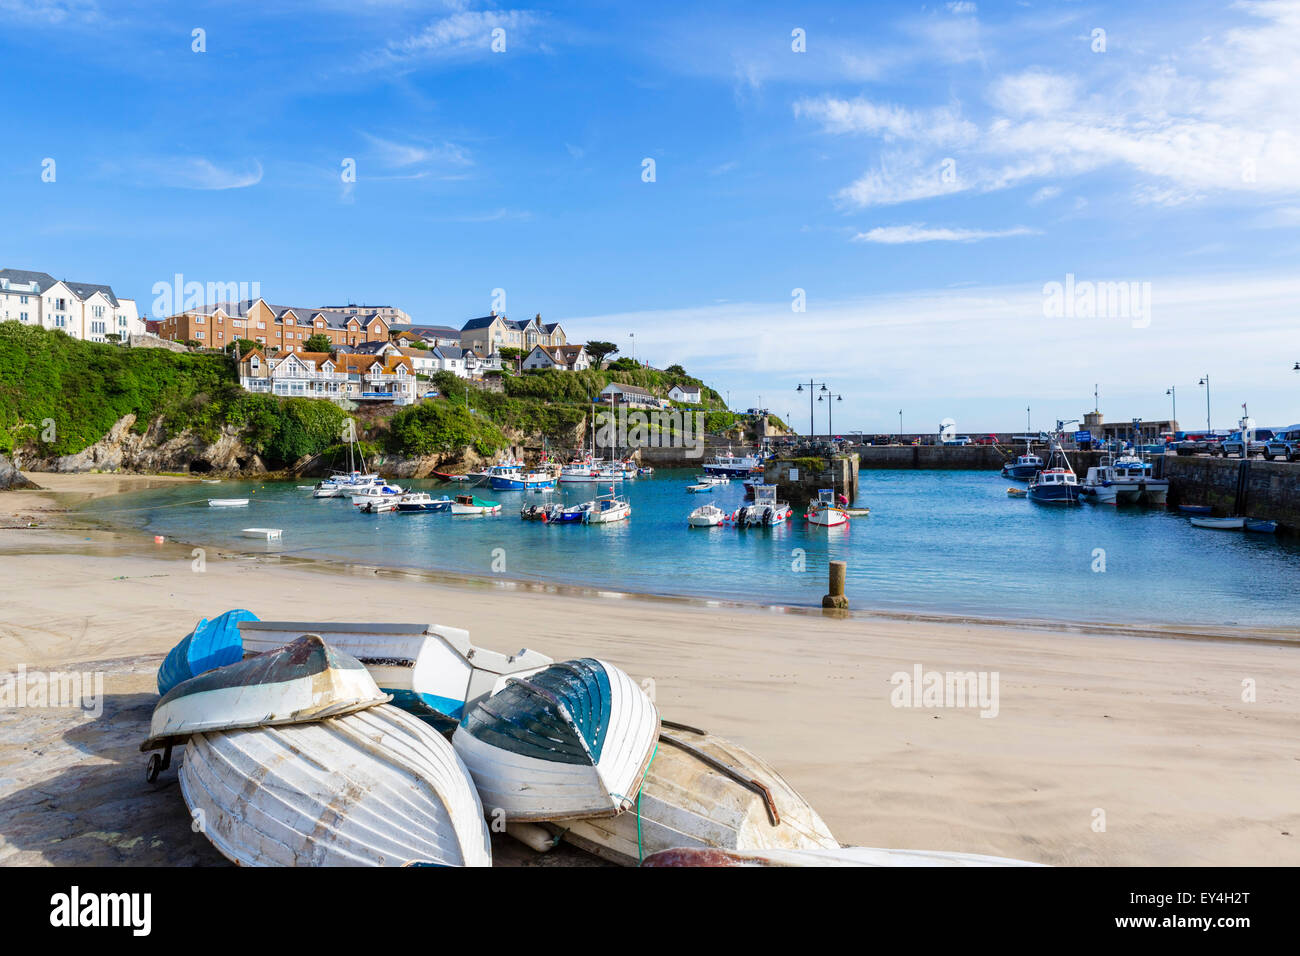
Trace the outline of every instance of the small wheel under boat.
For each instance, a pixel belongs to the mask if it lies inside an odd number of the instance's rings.
[[[146,781],[152,784],[156,783],[159,775],[170,767],[172,751],[172,745],[168,744],[161,754],[157,752],[152,753],[148,760],[146,770]]]

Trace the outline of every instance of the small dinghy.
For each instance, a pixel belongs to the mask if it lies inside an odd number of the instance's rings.
[[[208,500],[209,507],[242,507],[249,505],[249,499],[245,498],[227,498],[225,499],[213,498]]]
[[[699,483],[686,486],[689,493],[711,493],[714,489],[713,484]]]
[[[157,674],[158,694],[164,695],[177,685],[207,671],[240,661],[243,656],[239,627],[240,622],[257,620],[256,615],[244,609],[232,609],[211,620],[201,619],[194,629],[168,653]]]
[[[844,847],[836,849],[815,849],[807,850],[785,849],[742,851],[714,849],[679,848],[664,850],[647,857],[641,865],[648,867],[709,867],[732,866],[767,867],[1033,867],[1043,865],[1014,859],[982,855],[939,851],[901,850],[860,847]]]
[[[433,729],[393,706],[380,705],[330,720],[195,734],[187,744],[179,777],[182,795],[194,818],[203,821],[203,832],[226,858],[243,866],[399,866],[414,862],[447,866],[491,866],[490,838],[481,803],[464,766],[449,743]]]
[[[1245,517],[1190,517],[1190,522],[1193,526],[1211,529],[1228,530],[1240,530],[1244,528],[1246,521]]]
[[[1278,523],[1272,520],[1252,519],[1246,519],[1244,531],[1255,533],[1271,534],[1277,531]]]
[[[1028,490],[1014,487],[1007,487],[1006,491],[1007,497],[1020,498],[1026,498],[1028,495]]]
[[[242,529],[242,534],[246,537],[255,538],[259,538],[267,540],[278,540],[282,539],[283,533],[282,529],[253,527]]]
[[[330,647],[357,658],[367,669],[381,690],[393,696],[395,704],[447,733],[455,729],[467,709],[504,687],[511,676],[526,677],[554,663],[550,657],[524,649],[510,656],[472,645],[467,630],[434,624],[257,621],[254,617],[239,624],[243,653],[251,655],[269,651],[304,633],[318,634]]]
[[[1205,505],[1179,505],[1178,509],[1182,514],[1199,515],[1209,515],[1212,511],[1212,507]]]
[[[635,811],[609,818],[567,821],[563,826],[564,839],[603,858],[625,865],[636,865],[643,856],[667,849],[687,847],[745,851],[805,849],[839,849],[839,845],[819,815],[770,765],[737,744],[697,729],[664,721],[657,750],[640,791]]]
[[[308,634],[271,652],[212,669],[172,687],[154,707],[149,738],[140,746],[143,752],[171,746],[196,733],[277,725],[332,717],[388,702],[392,698],[381,692],[370,674],[357,659],[327,646],[319,636]]]
[[[850,507],[848,508],[842,509],[849,515],[853,517],[865,517],[870,515],[870,509],[867,507]]]
[[[476,704],[451,740],[473,777],[487,812],[503,811],[507,820],[556,820],[614,815],[633,807],[659,735],[659,717],[652,702],[624,671],[594,658],[559,662],[528,678],[511,678],[502,691]]]

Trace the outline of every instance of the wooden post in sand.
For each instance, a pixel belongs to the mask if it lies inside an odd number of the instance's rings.
[[[823,608],[832,609],[846,609],[850,606],[845,591],[847,561],[829,561],[829,592],[823,597],[822,604]]]

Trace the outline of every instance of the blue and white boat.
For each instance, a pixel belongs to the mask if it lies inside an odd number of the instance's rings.
[[[524,648],[511,656],[473,645],[467,631],[449,626],[402,623],[298,622],[249,620],[240,626],[244,654],[255,654],[272,649],[301,634],[317,634],[331,646],[360,660],[383,691],[392,695],[394,704],[448,733],[461,721],[467,708],[504,687],[509,677],[526,677],[552,664],[552,658]]]
[[[1001,471],[1002,476],[1008,478],[1016,480],[1029,480],[1045,466],[1042,458],[1027,451],[1026,454],[1018,456],[1014,462],[1009,462],[1004,465]]]
[[[1079,503],[1080,489],[1077,477],[1069,463],[1062,446],[1064,422],[1058,422],[1056,431],[1051,435],[1049,459],[1046,466],[1030,479],[1028,487],[1028,498],[1033,501],[1045,504],[1075,504]],[[1054,465],[1059,457],[1060,465]]]
[[[488,471],[489,486],[494,490],[536,490],[556,487],[557,481],[554,476],[539,472],[525,472],[520,464],[511,463],[493,466]]]
[[[420,492],[403,494],[397,499],[396,506],[397,510],[404,513],[449,512],[452,504],[452,499],[446,496],[436,499],[426,493]]]
[[[471,773],[488,816],[500,810],[508,820],[561,820],[579,817],[609,817],[633,808],[656,746],[660,728],[658,711],[643,690],[624,671],[597,659],[580,659],[555,664],[528,678],[511,678],[503,690],[477,703],[452,737],[452,744]]]

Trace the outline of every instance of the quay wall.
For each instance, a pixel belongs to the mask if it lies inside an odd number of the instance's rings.
[[[1300,533],[1300,464],[1275,461],[1210,458],[1206,456],[1169,456],[1164,457],[1165,474],[1170,480],[1169,505],[1173,507],[1180,504],[1211,505],[1216,516],[1243,515],[1258,519],[1275,520],[1289,532]]]
[[[778,459],[767,462],[764,474],[764,482],[777,486],[777,499],[788,501],[792,506],[801,507],[816,499],[820,489],[831,488],[845,494],[851,504],[857,501],[859,490],[859,476],[860,464],[856,453],[828,458],[817,459],[817,468],[810,467],[814,458]]]

